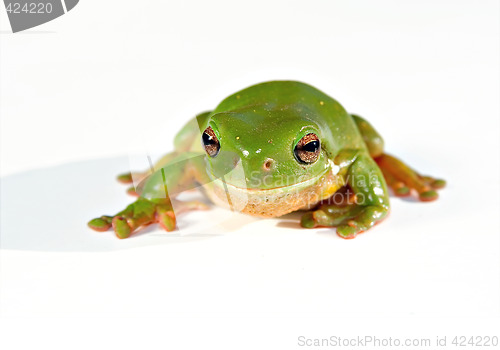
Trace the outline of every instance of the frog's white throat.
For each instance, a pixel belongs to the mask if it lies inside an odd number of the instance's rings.
[[[204,186],[212,201],[221,206],[227,207],[234,211],[242,212],[250,215],[262,217],[276,217],[301,209],[311,208],[320,201],[329,197],[335,193],[338,189],[344,185],[343,179],[338,176],[339,167],[329,160],[329,162],[325,172],[309,179],[290,185],[267,189],[263,189],[243,188],[235,186],[221,179],[214,179],[211,183]]]

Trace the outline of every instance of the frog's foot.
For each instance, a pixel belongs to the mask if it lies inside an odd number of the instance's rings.
[[[301,222],[301,226],[307,228],[313,228],[318,226],[329,227],[337,226],[337,233],[341,238],[348,239],[355,238],[358,234],[367,230],[383,219],[388,214],[388,209],[382,206],[363,206],[355,204],[345,205],[341,206],[329,204],[323,204],[316,210],[305,213],[302,217]]]
[[[173,231],[176,226],[176,218],[171,203],[169,199],[159,199],[149,200],[144,198],[140,198],[125,209],[114,216],[102,216],[89,221],[88,226],[94,230],[103,232],[112,227],[117,237],[122,239],[128,237],[139,228],[154,223],[159,223],[161,227],[167,231]]]
[[[387,154],[383,154],[375,158],[376,161],[382,171],[388,186],[392,189],[396,196],[407,196],[411,194],[414,189],[418,194],[418,198],[422,201],[432,201],[438,199],[438,194],[435,190],[445,187],[446,183],[444,180],[418,174],[418,173],[396,158]]]

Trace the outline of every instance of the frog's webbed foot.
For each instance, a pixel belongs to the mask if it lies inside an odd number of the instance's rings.
[[[195,200],[191,201],[183,201],[164,199],[157,199],[149,200],[144,198],[140,198],[131,204],[124,210],[113,216],[102,216],[89,221],[88,226],[94,230],[102,232],[106,231],[112,227],[118,238],[127,238],[141,227],[151,224],[157,223],[165,230],[169,232],[174,230],[176,226],[176,215],[193,210],[205,210],[210,209],[208,205],[200,201]]]
[[[340,206],[332,204],[321,204],[316,210],[303,214],[301,221],[301,226],[306,228],[321,227],[337,227],[337,234],[341,237],[347,239],[355,238],[359,234],[369,229],[385,217],[388,211],[387,208],[379,206],[363,206],[355,204],[349,204]]]
[[[445,180],[435,178],[428,176],[420,175],[400,160],[388,154],[383,154],[375,158],[375,160],[382,171],[387,184],[393,191],[396,196],[406,196],[411,195],[413,189],[418,193],[418,198],[422,201],[432,201],[438,199],[438,194],[436,190],[445,187],[446,183]]]
[[[103,216],[94,219],[88,222],[88,226],[94,230],[103,232],[112,227],[118,238],[126,238],[139,228],[154,223],[159,223],[161,227],[167,231],[173,231],[176,226],[176,219],[170,199],[159,199],[149,200],[144,198],[140,198],[130,205],[127,208],[113,216]]]

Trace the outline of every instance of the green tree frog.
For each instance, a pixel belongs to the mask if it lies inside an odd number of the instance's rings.
[[[444,180],[421,175],[398,159],[385,153],[383,140],[371,124],[359,116],[350,114],[335,100],[312,86],[297,81],[272,81],[251,86],[226,98],[212,111],[199,114],[185,125],[174,139],[175,150],[160,159],[151,172],[122,174],[117,178],[122,182],[132,182],[133,177],[141,181],[128,192],[139,195],[138,199],[116,215],[99,217],[90,221],[87,226],[98,231],[106,231],[112,227],[118,238],[126,238],[142,226],[157,223],[168,232],[176,229],[176,216],[180,211],[205,207],[199,202],[179,202],[176,198],[181,192],[197,187],[214,203],[251,215],[261,217],[277,217],[299,210],[304,211],[300,223],[302,227],[335,227],[339,237],[350,239],[369,229],[386,217],[390,208],[388,186],[398,197],[416,194],[421,201],[431,201],[439,198],[436,190],[445,186]]]

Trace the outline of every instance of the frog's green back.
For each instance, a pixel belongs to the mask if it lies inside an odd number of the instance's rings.
[[[267,110],[279,111],[292,110],[299,112],[302,117],[313,121],[323,129],[323,145],[331,155],[335,155],[338,151],[348,148],[364,148],[365,146],[353,119],[338,102],[321,91],[309,85],[295,81],[270,81],[251,86],[228,97],[219,104],[211,114],[233,112],[266,106]],[[268,118],[273,118],[274,114],[270,113]]]

